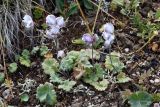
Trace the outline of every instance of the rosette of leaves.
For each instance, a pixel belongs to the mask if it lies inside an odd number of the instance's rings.
[[[149,93],[142,91],[137,92],[133,93],[130,97],[129,95],[128,101],[129,99],[129,105],[130,103],[131,107],[149,107],[151,105],[152,101],[152,97]]]
[[[64,91],[69,92],[73,87],[76,83],[75,81],[69,80],[65,80],[58,76],[58,74],[52,74],[50,78],[50,82],[57,83],[58,83],[58,87],[59,89],[63,89]]]
[[[44,73],[51,75],[52,74],[53,74],[58,71],[59,64],[56,59],[52,58],[47,58],[43,61],[42,65],[42,69],[43,67]]]
[[[37,89],[36,94],[36,98],[40,100],[40,102],[44,102],[49,105],[53,105],[52,106],[56,104],[57,102],[57,98],[55,90],[53,89],[53,85],[50,83],[46,82],[45,84],[40,84]]]
[[[36,46],[35,48],[34,46],[31,52],[31,54],[37,54],[35,53],[40,52],[40,56],[43,56],[49,52],[49,50],[47,46]]]
[[[60,65],[60,69],[64,71],[68,71],[72,70],[75,65],[77,60],[79,56],[79,51],[72,51],[66,54],[68,55],[62,59]]]
[[[108,85],[109,83],[107,79],[103,79],[104,71],[102,67],[98,64],[95,64],[94,67],[94,72],[93,69],[85,72],[85,74],[82,79],[83,81],[91,85],[96,89],[99,91],[104,91],[107,87],[108,89]]]
[[[120,61],[120,57],[119,53],[114,52],[110,53],[110,54],[106,56],[105,63],[105,67],[110,70],[116,72],[121,72],[124,67],[125,67],[123,62]]]
[[[118,79],[117,83],[125,83],[131,81],[131,78],[127,77],[125,73],[121,72],[117,75],[117,81]]]
[[[86,73],[93,69],[93,66],[90,61],[92,60],[90,59],[97,60],[100,58],[100,54],[95,50],[87,49],[83,49],[79,52],[79,56],[76,61],[77,61],[73,69],[73,75],[75,79],[79,79]]]
[[[8,68],[10,73],[12,73],[16,72],[16,71],[18,67],[17,68],[17,63],[13,63],[9,64],[9,67]]]
[[[32,66],[31,65],[30,56],[30,52],[26,49],[24,50],[23,51],[20,57],[19,58],[20,63],[25,66],[28,67]]]

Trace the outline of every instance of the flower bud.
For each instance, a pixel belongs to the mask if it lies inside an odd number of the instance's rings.
[[[82,40],[87,44],[92,44],[93,40],[92,36],[88,33],[87,33],[82,36]]]

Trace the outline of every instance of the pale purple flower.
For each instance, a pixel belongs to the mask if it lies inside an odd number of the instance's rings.
[[[63,17],[62,16],[58,17],[56,17],[53,15],[48,15],[46,18],[46,24],[51,27],[54,26],[59,26],[61,28],[65,26],[65,22]]]
[[[59,16],[61,17],[57,17],[56,20],[57,27],[58,26],[61,28],[65,26],[65,22],[63,17]]]
[[[56,38],[57,36],[60,32],[60,28],[55,26],[52,26],[52,28],[48,30],[46,30],[46,33],[47,37],[51,39],[52,38]]]
[[[82,40],[87,44],[92,44],[93,43],[93,39],[91,35],[88,33],[87,33],[82,36]]]
[[[32,28],[34,27],[34,23],[31,16],[27,15],[24,16],[22,21],[24,25],[27,29]]]
[[[112,23],[107,23],[103,25],[104,32],[107,32],[112,34],[113,32],[114,34],[114,27]]]
[[[111,41],[107,40],[104,42],[104,48],[107,49],[111,47]]]
[[[56,17],[53,15],[48,15],[46,18],[46,23],[49,27],[49,30],[46,30],[46,34],[48,38],[52,38],[52,39],[57,37],[58,35],[59,33],[60,35],[60,29],[65,26],[65,22],[63,17],[59,16],[61,17]]]
[[[104,33],[103,31],[102,36],[105,40],[108,40],[112,35],[112,34],[105,32]]]
[[[46,18],[46,24],[51,27],[51,26],[55,26],[56,24],[56,17],[53,15],[48,15]]]

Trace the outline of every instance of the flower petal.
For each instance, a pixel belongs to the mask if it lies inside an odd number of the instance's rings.
[[[31,28],[34,27],[34,23],[31,16],[27,15],[26,14],[23,18],[22,22],[23,22],[25,27],[27,28]]]
[[[112,33],[114,33],[114,27],[112,23],[106,23],[103,27],[105,32]]]
[[[48,15],[46,18],[46,24],[51,27],[51,26],[56,25],[56,17],[53,15]]]
[[[56,19],[57,23],[57,27],[58,26],[61,28],[65,26],[65,22],[63,17],[59,16],[61,17],[57,17]]]
[[[82,38],[82,39],[85,43],[90,44],[94,41],[93,40],[92,36],[88,33],[87,33],[83,35]]]

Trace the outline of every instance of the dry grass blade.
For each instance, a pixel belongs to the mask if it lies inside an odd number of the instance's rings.
[[[0,47],[4,47],[7,51],[8,54],[13,54],[11,55],[15,54],[16,50],[15,52],[15,47],[17,48],[16,51],[19,47],[18,48],[19,44],[19,30],[20,32],[19,26],[22,19],[22,16],[25,14],[30,14],[31,12],[31,0],[3,0],[0,4],[0,41],[1,39],[0,43]]]

